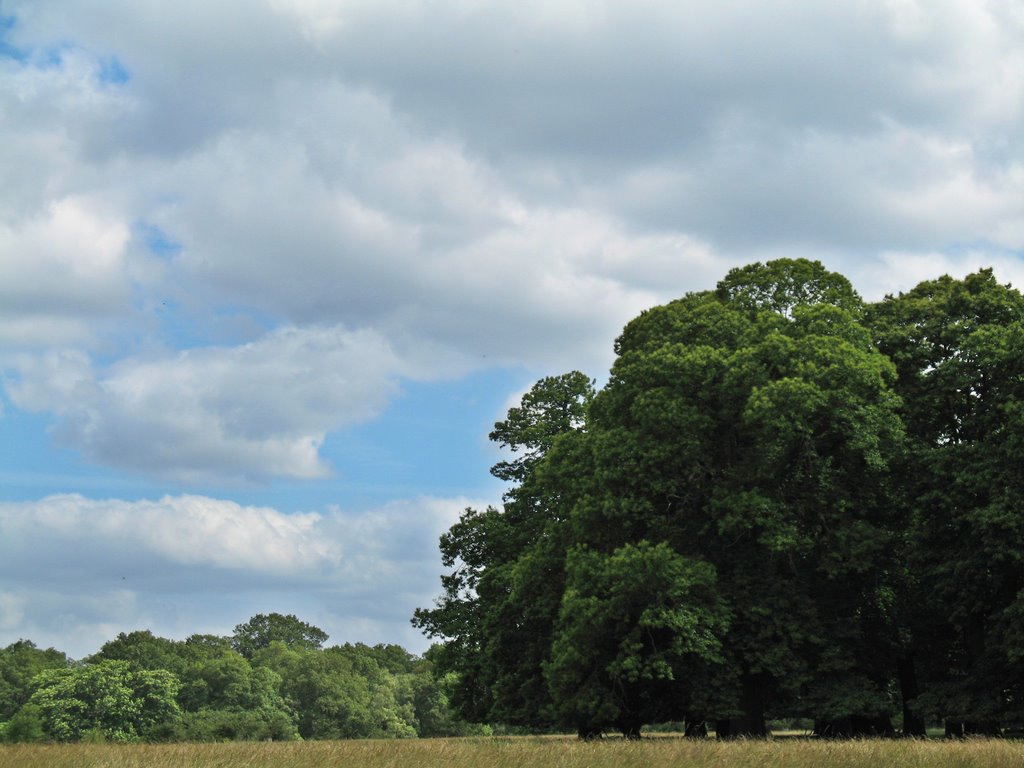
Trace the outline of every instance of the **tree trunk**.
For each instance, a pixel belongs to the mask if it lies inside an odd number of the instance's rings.
[[[716,731],[719,739],[744,738],[765,738],[768,734],[764,716],[764,684],[762,675],[756,675],[744,672],[741,676],[741,708],[743,714],[739,717],[716,721]]]
[[[814,735],[821,738],[837,738],[880,737],[891,737],[895,735],[895,731],[888,717],[881,715],[876,716],[852,715],[846,717],[826,720],[822,719],[815,720]]]
[[[617,727],[620,731],[625,739],[630,740],[639,740],[641,736],[642,723],[637,720],[630,719],[628,720],[622,720],[617,723]]]
[[[708,729],[706,720],[702,719],[693,719],[687,718],[685,725],[684,737],[692,739],[704,739],[708,737]]]
[[[986,624],[985,617],[979,614],[970,618],[962,630],[962,635],[966,657],[966,670],[968,674],[982,662],[986,649]],[[969,717],[962,719],[946,720],[945,725],[946,737],[961,738],[969,736],[987,736],[994,737],[1002,735],[999,722],[983,717]]]
[[[917,680],[913,656],[909,652],[897,658],[897,672],[901,694],[903,721],[902,733],[903,737],[922,738],[926,736],[926,725],[923,717],[914,710],[913,703],[920,693]]]
[[[969,736],[976,736],[999,737],[1003,735],[999,723],[991,720],[945,720],[945,734],[947,738],[965,738]]]

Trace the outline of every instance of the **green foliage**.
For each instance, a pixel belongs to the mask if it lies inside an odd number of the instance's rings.
[[[585,423],[593,391],[591,379],[577,372],[540,380],[492,433],[493,440],[522,454],[514,460],[499,462],[492,471],[496,476],[517,482],[506,492],[504,509],[467,510],[441,541],[442,561],[454,570],[442,579],[444,594],[433,609],[418,609],[412,622],[431,636],[450,639],[443,650],[435,655],[439,674],[458,671],[450,701],[462,717],[479,722],[495,721],[515,725],[550,724],[552,715],[549,690],[538,672],[548,658],[554,621],[561,596],[565,547],[552,513],[565,508],[567,495],[572,492],[571,474],[576,472],[573,436],[578,436]],[[549,458],[556,453],[565,459]]]
[[[198,711],[183,713],[179,719],[153,734],[156,739],[162,741],[215,742],[232,741],[294,741],[300,738],[291,717],[285,712],[273,709],[239,710],[203,709]]]
[[[179,685],[175,675],[164,670],[146,671],[132,671],[129,664],[123,661],[105,661],[76,668],[47,670],[36,676],[33,682],[34,691],[28,703],[39,717],[45,737],[59,741],[80,741],[88,735],[118,742],[130,742],[146,736],[151,730],[177,718],[180,712],[175,698]]]
[[[990,269],[957,280],[946,277],[922,283],[908,293],[888,298],[871,308],[869,318],[880,348],[893,360],[900,374],[895,388],[903,402],[902,415],[911,444],[903,469],[908,524],[904,556],[908,571],[901,629],[907,649],[918,661],[923,689],[915,704],[919,712],[962,722],[961,730],[991,732],[999,721],[1024,722],[1024,678],[1014,660],[1020,658],[1019,596],[1024,588],[1024,485],[1021,480],[1024,388],[1024,295],[996,281]]]
[[[233,648],[247,658],[251,658],[259,649],[264,648],[274,642],[280,642],[291,648],[302,649],[319,649],[329,636],[321,629],[300,620],[295,615],[269,614],[258,614],[245,623],[236,626],[231,642]]]
[[[789,317],[797,306],[831,305],[856,314],[863,304],[849,281],[840,274],[828,271],[820,262],[801,259],[778,259],[766,264],[756,263],[731,270],[717,286],[716,294],[723,303],[753,312],[769,312]]]
[[[609,384],[594,400],[588,432],[594,443],[596,487],[587,504],[575,507],[580,539],[608,550],[627,542],[668,542],[679,552],[715,565],[720,592],[734,619],[723,643],[729,664],[716,677],[720,684],[735,675],[734,694],[724,693],[705,705],[721,713],[790,705],[810,679],[839,616],[867,616],[859,604],[868,598],[870,580],[885,569],[892,524],[888,487],[889,465],[900,449],[902,430],[896,411],[899,401],[890,391],[893,366],[872,347],[870,334],[859,323],[853,291],[840,290],[846,281],[824,275],[818,280],[841,299],[829,304],[804,305],[807,292],[777,289],[793,284],[791,262],[735,271],[716,294],[696,294],[634,320],[623,334]],[[849,668],[864,665],[849,653],[870,627],[856,624],[845,628]],[[749,292],[740,282],[741,276],[753,283]]]
[[[434,675],[434,661],[412,655],[398,645],[349,644],[321,650],[322,632],[292,617],[256,617],[243,626],[260,640],[276,632],[288,640],[272,639],[247,658],[233,648],[234,639],[208,635],[193,635],[182,642],[159,637],[146,630],[120,634],[82,664],[71,665],[62,653],[38,650],[31,642],[21,641],[0,652],[0,671],[5,671],[10,690],[22,691],[8,722],[0,722],[0,741],[23,742],[44,740],[88,742],[294,740],[304,738],[364,738],[487,734],[490,730],[459,719],[450,702],[456,676]]]
[[[298,730],[303,738],[343,738],[408,737],[417,735],[412,688],[408,680],[390,673],[382,667],[365,646],[332,647],[322,651],[289,649],[281,643],[273,643],[257,655],[253,662],[274,671],[282,680],[280,690],[289,707],[296,713]]]
[[[0,650],[0,722],[11,719],[25,705],[32,693],[32,679],[43,670],[67,668],[70,663],[66,655],[51,648],[45,650],[37,648],[30,640],[20,640]]]
[[[866,307],[847,279],[811,261],[785,259],[733,269],[712,292],[695,293],[640,314],[620,334],[608,384],[597,394],[544,379],[491,435],[523,456],[497,465],[493,474],[512,482],[502,509],[469,510],[442,539],[444,593],[434,609],[418,611],[413,623],[446,642],[436,654],[440,671],[458,675],[452,700],[465,717],[529,726],[574,725],[587,735],[612,724],[634,734],[636,721],[717,719],[720,733],[764,734],[766,716],[817,718],[821,732],[888,731],[899,702],[907,729],[924,732],[917,715],[931,696],[930,714],[983,713],[1024,699],[1021,674],[1007,674],[1007,660],[1024,658],[1024,594],[1019,465],[1024,456],[1024,399],[1020,398],[1024,338],[1019,293],[995,285],[990,273],[921,285],[913,294]],[[914,660],[916,652],[932,655],[940,674],[922,664],[931,692],[918,691]],[[980,694],[954,707],[948,686]],[[948,595],[942,611],[927,610],[925,598]],[[675,573],[706,574],[707,580],[673,581]],[[588,381],[578,375],[556,380],[562,384]],[[996,676],[1004,678],[1003,692],[993,696]],[[974,641],[974,623],[985,627]]]
[[[127,633],[120,633],[117,638],[104,644],[98,652],[85,661],[92,663],[115,660],[126,661],[133,670],[156,670],[161,669],[171,671],[180,677],[188,667],[188,660],[181,643],[155,636],[148,629]]]
[[[568,552],[566,585],[552,647],[552,660],[544,669],[562,720],[584,728],[616,726],[627,729],[680,716],[688,712],[696,691],[686,690],[694,682],[692,671],[721,660],[719,637],[728,625],[725,607],[715,593],[715,570],[706,563],[684,559],[665,543],[654,545],[644,541],[624,546],[607,555],[579,547]]]
[[[594,394],[593,382],[580,372],[574,372],[542,379],[523,396],[520,405],[509,410],[506,420],[497,423],[490,435],[491,440],[522,455],[511,461],[498,462],[492,469],[492,474],[502,480],[520,482],[526,479],[535,465],[549,450],[560,435],[581,428],[585,422],[587,408]]]
[[[37,707],[30,704],[24,704],[11,718],[8,722],[0,726],[0,741],[11,743],[22,743],[42,741],[45,737],[43,720]]]

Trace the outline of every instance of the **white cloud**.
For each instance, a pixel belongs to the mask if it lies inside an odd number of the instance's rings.
[[[240,346],[199,348],[153,359],[128,358],[97,372],[85,355],[71,351],[19,357],[12,366],[18,375],[6,385],[13,404],[24,409],[55,412],[59,419],[57,433],[62,441],[98,461],[155,475],[193,481],[211,477],[238,476],[261,477],[278,475],[305,478],[322,476],[329,471],[318,455],[326,432],[359,423],[375,416],[398,390],[396,378],[406,372],[384,338],[372,331],[347,331],[339,327],[289,328],[279,329],[254,342]]]
[[[122,219],[93,201],[70,197],[52,202],[45,213],[12,226],[0,225],[0,344],[22,345],[76,341],[89,336],[88,322],[127,309],[131,296],[131,271],[126,254],[131,231]]]
[[[55,437],[94,462],[157,478],[155,496],[186,483],[285,478],[321,479],[330,473],[320,449],[330,434],[372,419],[390,405],[404,382],[452,378],[491,365],[510,366],[521,379],[578,368],[600,378],[622,325],[643,308],[712,284],[734,265],[781,256],[819,257],[871,299],[948,271],[956,276],[992,263],[1000,280],[1024,280],[1024,11],[1014,2],[863,0],[852,3],[672,0],[480,3],[469,0],[188,0],[174,4],[145,0],[4,0],[3,40],[20,55],[0,57],[0,352],[8,424],[26,424],[18,409],[52,415]],[[436,592],[436,537],[462,505],[442,501],[401,502],[356,517],[329,510],[293,516],[196,495],[148,501],[95,501],[68,495],[0,508],[0,632],[87,653],[121,630],[144,627],[179,636],[194,631],[224,632],[258,611],[296,612],[343,640],[422,642],[406,622]],[[63,466],[55,470],[62,488],[91,480]],[[150,250],[146,233],[168,246]]]
[[[86,539],[105,540],[104,547],[114,552],[129,551],[135,559],[139,552],[177,566],[205,566],[219,569],[250,570],[287,576],[306,572],[316,573],[339,562],[341,555],[335,543],[320,538],[317,529],[324,519],[317,513],[284,514],[269,508],[243,507],[233,502],[194,496],[165,497],[156,501],[91,500],[78,495],[54,495],[39,502],[1,505],[3,529],[8,536],[32,540],[36,556],[40,555],[38,548],[48,549]]]
[[[895,295],[910,290],[922,281],[935,279],[943,275],[949,275],[958,279],[984,268],[992,268],[996,279],[1003,283],[1009,283],[1019,290],[1024,288],[1024,264],[1015,256],[968,250],[962,253],[952,254],[933,252],[885,252],[878,263],[867,265],[854,276],[865,298],[869,300],[880,300],[887,294]]]
[[[179,479],[249,476],[323,477],[328,471],[318,453],[325,435],[380,413],[403,380],[452,377],[488,364],[602,375],[621,325],[645,307],[712,284],[730,267],[772,254],[816,257],[872,287],[908,274],[889,254],[937,254],[956,261],[967,247],[981,260],[1012,262],[1024,243],[1024,19],[1012,4],[945,0],[932,4],[887,0],[832,5],[800,0],[770,7],[758,2],[494,4],[309,0],[168,4],[115,1],[96,8],[58,0],[5,6],[16,21],[6,36],[29,57],[0,59],[0,148],[10,181],[0,193],[0,274],[0,343],[29,353],[8,393],[13,404],[57,414],[61,439],[101,463]],[[219,336],[220,317],[233,311],[277,331]],[[146,254],[145,227],[155,227],[177,246],[162,254]],[[112,60],[123,66],[128,81],[112,84],[102,74]]]
[[[142,627],[173,637],[206,631],[229,634],[234,625],[259,612],[298,613],[330,633],[333,642],[401,638],[411,647],[422,649],[426,642],[407,626],[414,608],[428,604],[439,591],[440,564],[435,542],[471,500],[426,498],[402,501],[357,514],[347,514],[334,507],[319,513],[286,514],[271,508],[241,506],[230,501],[199,496],[165,497],[155,501],[95,500],[71,494],[18,503],[0,503],[0,575],[6,588],[0,594],[0,646],[23,636],[81,657],[121,632]],[[374,632],[360,636],[350,623]]]

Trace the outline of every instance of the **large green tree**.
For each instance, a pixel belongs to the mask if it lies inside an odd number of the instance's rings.
[[[233,648],[230,638],[194,634],[182,642],[155,636],[147,630],[119,634],[115,639],[104,644],[99,652],[87,660],[92,664],[114,660],[126,662],[132,671],[169,671],[181,682],[176,698],[184,716],[149,735],[154,738],[211,741],[247,739],[289,739],[297,737],[293,713],[289,711],[279,692],[282,680],[273,670],[255,665]]]
[[[998,733],[1000,722],[1024,722],[1024,676],[1019,671],[1024,641],[1024,483],[1021,472],[1024,452],[1024,295],[997,281],[990,269],[956,280],[948,276],[923,282],[908,293],[888,297],[871,308],[869,318],[880,348],[893,360],[900,375],[896,384],[910,446],[901,476],[909,519],[904,546],[907,574],[901,624],[904,640],[904,685],[913,693],[921,691],[913,717],[945,718],[950,733]]]
[[[705,561],[715,568],[719,593],[730,611],[730,629],[722,639],[725,663],[712,684],[720,692],[710,704],[720,733],[760,735],[767,713],[783,714],[812,706],[828,721],[885,716],[889,703],[886,693],[892,649],[875,642],[872,630],[884,608],[893,527],[888,467],[900,449],[901,428],[891,387],[895,371],[861,323],[861,304],[846,280],[815,263],[784,261],[734,270],[714,292],[692,295],[645,313],[628,325],[617,343],[618,356],[608,384],[594,401],[587,435],[593,443],[595,490],[575,511],[582,540],[607,551],[628,542],[665,542],[682,555]],[[809,280],[827,288],[803,289]]]
[[[298,730],[303,738],[341,738],[408,737],[416,735],[412,690],[404,691],[400,681],[379,664],[373,653],[364,652],[366,647],[333,647],[322,650],[287,647],[284,643],[277,641],[257,652],[254,661],[258,667],[273,671],[281,680],[281,693],[296,715]]]
[[[417,613],[417,624],[435,635],[450,638],[452,666],[464,676],[468,715],[525,721],[524,715],[588,732],[613,724],[632,735],[641,722],[667,716],[717,719],[720,734],[764,734],[766,714],[816,711],[824,729],[871,723],[886,731],[895,648],[877,629],[891,625],[893,535],[899,524],[891,497],[890,468],[903,440],[892,364],[879,353],[863,323],[863,304],[846,279],[815,262],[784,260],[731,271],[714,292],[698,293],[641,314],[619,337],[611,377],[574,424],[563,418],[559,430],[533,429],[525,434],[554,435],[521,461],[498,465],[496,475],[515,482],[501,510],[467,514],[441,542],[448,565],[457,566],[436,609]],[[511,425],[535,427],[524,406],[494,431],[500,439]],[[647,580],[628,576],[633,569],[650,574]]]

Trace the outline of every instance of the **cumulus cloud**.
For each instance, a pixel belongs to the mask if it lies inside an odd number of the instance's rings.
[[[398,390],[397,377],[406,372],[384,338],[372,331],[348,331],[339,327],[294,328],[285,326],[252,343],[226,348],[199,348],[152,359],[127,358],[99,371],[82,352],[66,351],[19,357],[12,367],[17,376],[6,385],[13,404],[24,409],[54,412],[59,418],[56,432],[61,441],[98,461],[154,475],[193,481],[222,476],[264,477],[278,475],[303,478],[321,477],[329,471],[317,453],[327,431],[370,420]]]
[[[1024,12],[1013,2],[870,0],[855,3],[579,0],[478,3],[461,0],[222,0],[215,2],[4,0],[0,31],[0,361],[5,425],[52,423],[54,439],[95,463],[147,477],[156,497],[192,482],[238,489],[237,479],[301,480],[322,492],[330,471],[322,446],[331,434],[375,419],[408,387],[498,367],[511,390],[541,375],[577,368],[600,378],[622,325],[645,307],[710,286],[733,265],[783,256],[815,258],[848,275],[868,299],[911,287],[919,280],[993,264],[1001,281],[1024,279]],[[455,513],[449,501],[402,502],[355,517],[330,509],[294,515],[198,496],[103,502],[65,495],[0,508],[0,632],[89,651],[121,630],[148,626],[167,633],[221,632],[261,610],[296,612],[342,638],[420,642],[408,627],[408,612],[434,594],[437,534]],[[61,468],[60,483],[82,482],[84,475]]]
[[[396,502],[355,515],[333,507],[321,512],[285,514],[273,508],[242,506],[227,500],[191,495],[148,500],[89,499],[74,493],[27,502],[0,503],[0,645],[23,636],[81,657],[118,633],[144,627],[175,638],[205,630],[227,635],[234,626],[257,612],[297,613],[328,631],[334,642],[389,640],[397,630],[409,647],[422,649],[426,642],[410,629],[404,630],[415,606],[428,605],[439,589],[440,562],[435,550],[438,536],[451,525],[470,500],[423,498]]]
[[[80,340],[89,335],[88,320],[123,311],[131,298],[131,272],[127,258],[127,247],[130,237],[129,226],[115,214],[108,214],[87,200],[64,198],[53,202],[43,214],[14,226],[5,226],[0,221],[0,342],[15,345],[49,344]]]
[[[914,271],[893,254],[936,254],[956,265],[965,251],[1010,266],[1023,246],[1024,18],[1012,4],[959,1],[828,4],[798,0],[772,8],[756,2],[502,4],[280,0],[163,5],[116,0],[97,9],[62,0],[42,4],[12,0],[5,35],[19,55],[0,58],[0,132],[12,182],[0,192],[0,343],[33,353],[12,368],[11,403],[57,414],[61,439],[103,464],[179,478],[222,475],[321,477],[327,472],[317,449],[327,434],[379,414],[403,380],[454,377],[488,364],[548,372],[579,368],[599,377],[611,359],[611,341],[625,322],[647,306],[711,285],[732,265],[779,255],[807,255],[864,281],[865,293]],[[218,335],[225,312],[256,318],[246,331],[226,340]],[[302,354],[299,336],[323,337],[335,352]],[[266,381],[265,395],[251,393],[254,374]],[[304,388],[289,361],[302,357]]]

